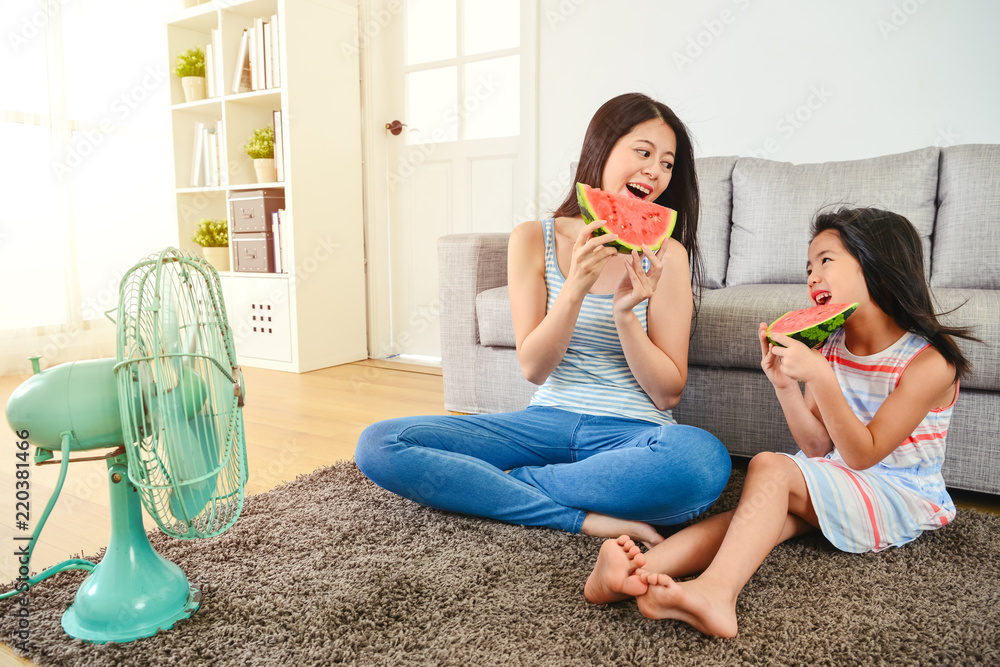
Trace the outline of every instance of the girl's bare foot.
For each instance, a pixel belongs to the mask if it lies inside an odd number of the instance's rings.
[[[640,569],[636,573],[640,580],[648,585],[647,592],[635,597],[640,611],[647,618],[660,619],[670,618],[686,622],[704,634],[722,637],[735,637],[738,630],[734,597],[697,579],[680,583],[664,574],[653,574]]]
[[[585,585],[584,593],[587,600],[595,604],[604,604],[620,601],[646,592],[647,587],[635,574],[636,569],[645,565],[645,558],[638,546],[626,535],[622,535],[615,540],[607,539],[602,545],[597,562]]]
[[[581,532],[588,535],[614,539],[621,535],[627,535],[636,541],[641,542],[649,548],[666,539],[658,533],[652,525],[643,522],[620,519],[593,512],[587,512],[581,527]]]

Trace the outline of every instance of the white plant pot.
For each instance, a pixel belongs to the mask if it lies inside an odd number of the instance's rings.
[[[268,183],[276,181],[275,167],[273,158],[267,158],[265,159],[255,159],[253,160],[257,181],[259,183]]]
[[[192,102],[206,99],[206,77],[189,76],[187,77],[182,77],[181,81],[184,92],[186,102]]]
[[[205,259],[219,272],[230,271],[229,247],[202,247],[202,253]]]

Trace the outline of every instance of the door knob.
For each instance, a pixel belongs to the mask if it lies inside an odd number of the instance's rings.
[[[388,130],[394,135],[398,135],[402,132],[402,128],[407,126],[399,120],[395,120],[390,123],[386,123],[385,128]]]

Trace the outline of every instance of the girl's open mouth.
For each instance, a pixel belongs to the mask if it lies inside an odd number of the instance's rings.
[[[832,294],[828,291],[820,290],[813,293],[812,297],[814,301],[817,305],[823,305],[830,302],[832,298]]]

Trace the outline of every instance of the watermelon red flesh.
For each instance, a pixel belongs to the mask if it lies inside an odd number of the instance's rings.
[[[581,183],[577,183],[578,200],[583,217],[588,224],[596,220],[601,220],[605,223],[594,232],[595,236],[606,234],[616,234],[618,238],[607,245],[615,247],[619,252],[629,253],[634,249],[642,253],[642,245],[646,245],[652,250],[658,250],[672,232],[677,220],[677,214],[674,210],[630,196],[612,193],[593,188]]]
[[[801,342],[811,348],[815,348],[822,344],[831,334],[844,324],[846,320],[858,307],[859,303],[847,304],[826,304],[800,310],[788,312],[776,320],[767,328],[766,333],[768,340],[775,345],[783,346],[771,338],[772,334],[783,334]]]

